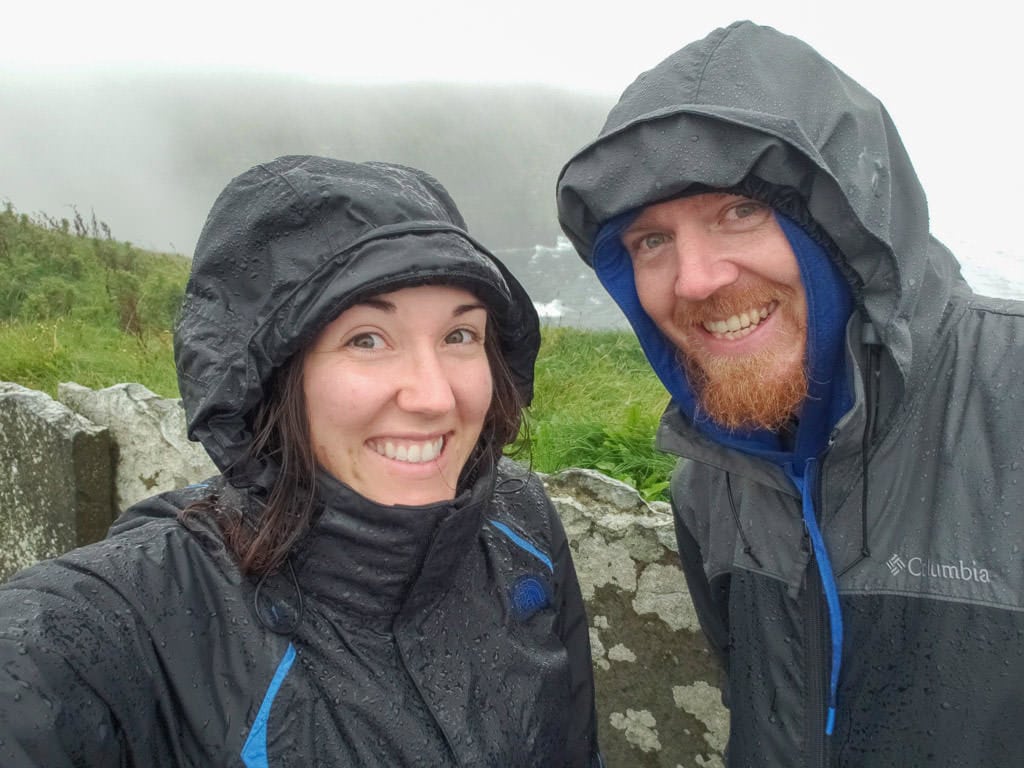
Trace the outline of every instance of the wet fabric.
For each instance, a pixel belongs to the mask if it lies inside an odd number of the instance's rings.
[[[683,570],[708,639],[727,670],[722,692],[731,710],[729,766],[1024,765],[1024,735],[1012,725],[1024,715],[1024,667],[1018,664],[1024,627],[1023,488],[1017,486],[1023,448],[1016,427],[1024,416],[1024,403],[1013,395],[1024,366],[1024,306],[971,294],[950,251],[929,234],[926,198],[890,116],[875,98],[806,44],[766,27],[740,21],[674,53],[626,89],[598,137],[570,160],[560,175],[557,192],[561,224],[584,260],[593,265],[600,256],[602,227],[647,205],[708,188],[729,189],[767,185],[796,195],[850,288],[854,309],[839,339],[848,400],[829,402],[831,427],[801,476],[694,423],[685,385],[652,350],[665,349],[653,324],[633,321],[641,342],[673,397],[657,434],[659,447],[683,457],[673,477],[672,494]],[[818,568],[826,553],[838,588],[838,620],[826,597],[829,577]],[[834,729],[826,736],[831,672],[837,668]],[[844,627],[838,665],[831,643],[839,619]],[[812,522],[822,538],[813,543]]]
[[[533,364],[540,344],[539,321],[527,293],[504,265],[468,234],[460,213],[442,185],[423,171],[387,163],[350,163],[323,157],[289,156],[255,167],[233,179],[215,201],[199,239],[175,337],[175,360],[191,438],[199,440],[220,469],[231,473],[236,482],[268,488],[274,477],[261,475],[267,468],[241,465],[252,436],[251,421],[256,405],[264,400],[272,372],[313,339],[326,324],[361,297],[430,282],[460,285],[478,294],[487,306],[504,355],[526,405],[532,398]]]
[[[589,639],[584,607],[563,528],[537,477],[505,458],[494,467],[485,454],[451,500],[421,507],[379,506],[324,472],[316,480],[317,515],[282,567],[264,577],[242,574],[209,510],[214,504],[227,518],[255,522],[278,471],[273,455],[249,459],[254,411],[266,398],[274,373],[349,304],[378,293],[431,282],[464,286],[482,299],[521,398],[530,401],[540,324],[527,294],[505,267],[467,234],[461,217],[440,183],[418,170],[380,163],[351,163],[315,157],[286,157],[252,169],[234,179],[216,201],[199,241],[174,344],[180,387],[191,435],[201,441],[223,474],[204,483],[154,497],[126,510],[103,541],[26,569],[0,587],[0,765],[9,768],[84,766],[412,766],[599,766]],[[205,511],[179,517],[181,510],[201,502]]]
[[[418,508],[384,507],[369,502],[327,476],[320,478],[331,501],[287,569],[262,581],[241,576],[214,528],[194,520],[188,529],[175,518],[180,507],[213,494],[225,505],[245,505],[245,496],[220,479],[150,499],[127,511],[106,540],[20,572],[0,589],[0,672],[0,762],[5,768],[118,765],[154,767],[187,765],[302,766],[598,766],[587,624],[565,534],[537,479],[506,460],[496,475],[489,473],[453,502]],[[532,593],[520,595],[527,580]]]

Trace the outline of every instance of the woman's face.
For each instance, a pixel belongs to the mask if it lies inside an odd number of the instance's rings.
[[[314,452],[322,467],[365,497],[382,504],[421,505],[454,498],[458,477],[479,437],[492,397],[492,378],[484,346],[488,315],[484,306],[470,291],[430,284],[379,295],[346,309],[318,335],[304,357],[303,375],[306,410]]]

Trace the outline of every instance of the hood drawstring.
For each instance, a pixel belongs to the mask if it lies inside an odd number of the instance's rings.
[[[880,381],[880,365],[881,343],[874,325],[866,321],[862,329],[862,342],[867,348],[868,359],[865,386],[865,426],[862,438],[861,449],[862,473],[861,492],[861,543],[859,556],[839,573],[840,578],[866,559],[870,558],[871,554],[868,539],[868,456],[871,444],[874,440],[877,424]]]
[[[255,612],[258,619],[265,628],[278,635],[291,636],[297,631],[303,619],[305,606],[302,591],[295,572],[291,555],[285,561],[289,582],[294,595],[294,606],[290,600],[275,601],[273,597],[264,593],[265,587],[269,593],[268,577],[272,573],[268,571],[262,574],[256,586],[253,598]],[[267,610],[263,608],[264,601],[268,606]]]
[[[750,543],[742,527],[734,497],[731,480],[731,473],[727,472],[725,473],[727,495],[733,520],[743,545],[743,553],[749,557],[759,568],[764,568],[761,562],[754,552]]]

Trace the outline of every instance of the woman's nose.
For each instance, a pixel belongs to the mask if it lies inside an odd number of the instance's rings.
[[[454,391],[449,376],[437,352],[432,350],[418,352],[413,355],[402,374],[402,380],[398,394],[398,404],[405,411],[432,414],[440,414],[449,412],[455,408]]]

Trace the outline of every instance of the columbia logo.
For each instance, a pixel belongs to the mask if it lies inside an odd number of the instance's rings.
[[[987,569],[978,565],[976,561],[965,563],[962,559],[955,562],[943,562],[927,559],[917,556],[912,556],[904,560],[900,553],[894,553],[885,563],[894,577],[906,572],[910,577],[989,583],[993,580],[992,575]]]

